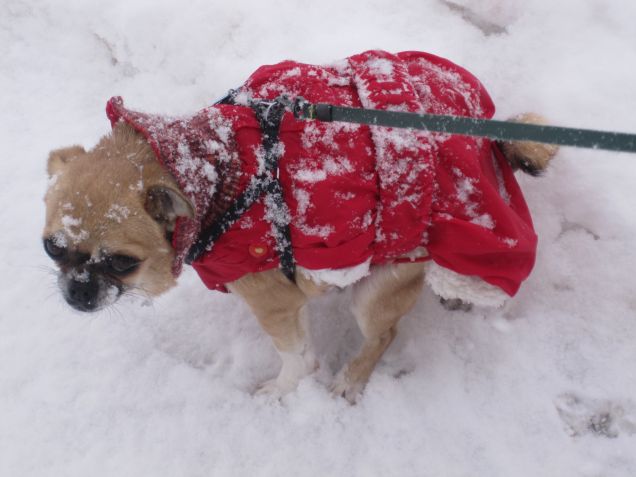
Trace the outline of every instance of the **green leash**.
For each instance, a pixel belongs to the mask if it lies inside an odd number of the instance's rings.
[[[285,98],[279,100],[285,102],[291,107],[295,117],[301,119],[329,122],[333,121],[401,128],[409,128],[453,134],[484,137],[505,141],[530,141],[576,147],[636,153],[636,134],[613,132],[518,123],[503,121],[444,115],[422,114],[344,107],[321,103],[312,104],[300,97],[291,102]]]

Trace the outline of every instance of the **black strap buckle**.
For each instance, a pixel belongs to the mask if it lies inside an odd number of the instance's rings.
[[[292,106],[292,102],[286,95],[282,95],[272,100],[261,100],[251,101],[250,105],[254,110],[262,128],[274,129],[278,132],[280,122],[285,111]]]

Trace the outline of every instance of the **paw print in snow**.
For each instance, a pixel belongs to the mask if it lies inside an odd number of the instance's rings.
[[[564,393],[555,400],[555,405],[558,413],[565,426],[565,431],[573,437],[577,437],[588,434],[600,437],[615,438],[624,433],[631,435],[636,435],[636,407],[633,402],[616,400],[602,400],[583,398],[572,393]]]

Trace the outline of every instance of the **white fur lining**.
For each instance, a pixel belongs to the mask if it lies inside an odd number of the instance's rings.
[[[435,294],[446,299],[458,299],[478,306],[499,307],[503,306],[509,297],[507,294],[497,287],[487,283],[478,277],[472,276],[462,275],[441,266],[430,260],[426,266],[425,278]]]
[[[307,278],[311,280],[318,285],[326,284],[344,288],[358,281],[368,275],[371,261],[371,257],[367,261],[355,266],[339,269],[327,269],[311,270],[299,266],[298,269]]]
[[[509,296],[499,288],[486,282],[475,276],[462,275],[441,266],[432,261],[426,263],[425,278],[435,294],[446,299],[458,299],[478,306],[501,307],[508,300]],[[313,270],[298,266],[298,271],[318,285],[326,284],[343,288],[352,284],[369,275],[371,258],[361,264],[351,267],[340,269],[325,269]]]

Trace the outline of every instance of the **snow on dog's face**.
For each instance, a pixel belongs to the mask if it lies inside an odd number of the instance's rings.
[[[81,311],[96,311],[112,304],[125,292],[154,297],[176,284],[172,269],[174,253],[169,240],[177,216],[191,216],[192,208],[171,180],[157,163],[149,145],[123,124],[88,153],[79,145],[55,151],[50,154],[48,165],[50,181],[45,200],[47,208],[43,242],[45,251],[56,263],[59,269],[58,284],[65,299],[74,308]]]

